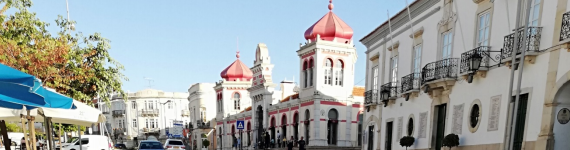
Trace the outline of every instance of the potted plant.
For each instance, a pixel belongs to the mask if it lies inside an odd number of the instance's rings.
[[[400,141],[400,145],[407,148],[406,149],[407,150],[408,147],[411,147],[415,141],[415,138],[411,136],[405,136],[401,138]]]
[[[209,148],[207,147],[210,145],[210,141],[206,139],[206,141],[205,139],[202,143],[205,148]]]
[[[459,144],[459,139],[458,135],[452,133],[447,135],[446,135],[443,140],[443,146],[447,147],[451,150],[452,147],[457,147]]]

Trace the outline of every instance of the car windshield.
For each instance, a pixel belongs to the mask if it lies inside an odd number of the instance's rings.
[[[170,141],[169,140],[168,145],[184,145],[182,141]]]
[[[79,138],[77,137],[73,137],[69,139],[66,143],[72,143],[76,142]]]
[[[162,143],[156,142],[141,142],[139,149],[163,149],[163,148],[161,144]]]

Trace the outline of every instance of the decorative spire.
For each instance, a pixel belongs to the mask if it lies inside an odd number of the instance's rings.
[[[333,3],[332,5],[332,0],[329,0],[329,3],[328,8],[331,12],[334,7]]]
[[[237,37],[237,45],[236,58],[239,59],[240,55],[239,54],[240,50],[239,52],[239,37]]]

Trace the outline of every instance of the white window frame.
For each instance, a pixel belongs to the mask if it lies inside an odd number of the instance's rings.
[[[477,22],[477,36],[476,38],[477,42],[476,46],[489,46],[490,36],[491,12],[489,11],[484,11],[478,15]]]
[[[379,75],[378,77],[379,73],[379,66],[377,65],[376,67],[375,65],[372,69],[373,72],[372,73],[373,77],[372,82],[373,80],[372,87],[373,85],[372,89],[374,90],[377,90],[378,88],[378,81],[379,81],[378,79]]]
[[[412,73],[419,74],[421,71],[422,64],[421,63],[422,53],[423,45],[422,44],[418,44],[413,47],[413,52]]]
[[[539,21],[540,17],[540,9],[542,0],[531,0],[531,11],[529,15],[529,20],[528,25],[531,26],[538,26]]]
[[[398,59],[399,59],[398,55],[394,56],[390,59],[390,65],[391,63],[390,70],[390,81],[393,87],[394,86],[397,84],[398,78]]]
[[[442,35],[441,50],[441,60],[445,59],[452,58],[452,54],[453,38],[453,31],[451,30],[444,32],[440,35]]]

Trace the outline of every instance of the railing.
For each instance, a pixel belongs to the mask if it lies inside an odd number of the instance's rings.
[[[561,29],[560,34],[560,39],[558,40],[563,41],[567,39],[570,39],[570,12],[567,12],[563,14],[562,21]]]
[[[385,100],[390,100],[388,99],[396,97],[398,93],[397,88],[397,83],[393,82],[389,82],[387,83],[382,85],[381,88],[380,93],[381,91],[380,95],[383,95],[382,92],[389,92],[388,95],[388,97],[383,97],[380,99]]]
[[[117,134],[124,134],[125,131],[126,133],[126,128],[115,128],[114,133]]]
[[[190,112],[189,114],[189,110],[182,110],[181,112],[181,116],[189,116]]]
[[[158,132],[161,131],[157,128],[143,128],[143,132]]]
[[[116,116],[121,116],[125,114],[125,110],[113,110],[112,113],[113,116],[118,117]]]
[[[435,80],[449,78],[457,78],[459,66],[459,59],[457,58],[448,58],[446,59],[440,60],[435,62],[429,63],[424,66],[422,70],[422,85]]]
[[[364,104],[367,105],[375,103],[377,103],[378,97],[378,90],[369,90],[365,92],[365,99]]]
[[[158,110],[156,109],[152,109],[150,110],[141,110],[140,113],[142,115],[158,115]]]
[[[481,61],[480,67],[484,67],[487,68],[490,66],[489,57],[487,56],[490,56],[489,51],[490,51],[490,47],[486,46],[481,46],[472,50],[462,53],[461,55],[460,74],[462,74],[471,71],[470,69],[472,56],[476,53],[483,58]]]
[[[539,49],[542,29],[542,27],[528,27],[527,32],[526,38],[526,42],[524,43],[522,36],[523,36],[523,28],[518,29],[516,33],[517,33],[518,47],[516,52],[515,53],[516,55],[520,54],[523,47],[524,46],[528,46],[527,51],[536,52],[537,52],[541,49]],[[501,57],[504,59],[508,57],[511,57],[514,50],[514,37],[515,33],[512,33],[504,37],[504,41],[503,46]]]
[[[401,83],[401,93],[409,92],[410,91],[415,90],[419,90],[420,88],[420,78],[421,74],[419,73],[412,73],[403,77],[402,76]]]
[[[204,122],[200,120],[197,120],[196,124],[197,122],[197,128],[203,129],[207,129],[210,128],[210,122],[208,121],[209,122]]]

